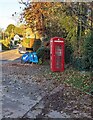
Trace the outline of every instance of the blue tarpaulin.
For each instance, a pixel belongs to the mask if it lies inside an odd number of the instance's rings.
[[[27,53],[23,54],[22,59],[23,62],[28,62],[31,63],[29,62],[38,63],[38,57],[36,53],[37,52],[25,52]]]

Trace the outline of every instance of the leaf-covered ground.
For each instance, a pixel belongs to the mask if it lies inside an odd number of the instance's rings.
[[[42,90],[46,92],[46,95],[42,98],[41,102],[43,102],[44,106],[43,108],[40,108],[40,106],[36,106],[34,107],[34,111],[30,109],[29,114],[28,116],[28,113],[24,116],[27,117],[31,116],[33,112],[36,110],[37,111],[33,114],[35,115],[38,110],[36,109],[40,109],[42,111],[35,116],[38,118],[53,118],[51,117],[58,118],[81,118],[91,118],[93,114],[92,113],[92,107],[93,109],[92,102],[92,96],[87,94],[86,92],[90,93],[89,92],[92,90],[92,86],[90,89],[91,83],[91,76],[89,72],[81,72],[76,70],[71,67],[67,67],[64,72],[51,72],[50,67],[49,65],[44,65],[26,64],[22,64],[19,62],[15,63],[11,63],[3,64],[2,70],[3,72],[2,76],[3,75],[5,79],[8,78],[14,81],[13,83],[14,85],[14,82],[17,83],[22,80],[22,84],[26,85],[29,84],[29,85],[35,82],[42,88]],[[7,81],[3,84],[8,84]],[[27,91],[25,90],[24,90],[25,92]],[[29,94],[30,96],[32,95],[30,94]],[[15,79],[16,77],[16,81]]]

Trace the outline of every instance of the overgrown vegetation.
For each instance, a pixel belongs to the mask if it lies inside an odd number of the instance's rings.
[[[84,44],[84,52],[83,56],[84,68],[87,70],[91,70],[92,69],[93,71],[93,32],[89,33],[85,39]]]
[[[50,49],[46,47],[42,46],[37,50],[37,55],[39,59],[39,64],[41,64],[47,61],[48,59],[49,61],[50,55]]]
[[[44,76],[48,79],[53,79],[56,84],[64,83],[76,88],[80,90],[81,91],[91,94],[92,94],[93,90],[93,81],[91,81],[91,73],[87,71],[85,72],[86,71],[82,71],[82,72],[77,70],[74,68],[70,66],[70,67],[65,68],[65,71],[63,72],[52,72],[48,69],[44,72]]]
[[[41,40],[39,39],[35,39],[33,46],[33,51],[37,51],[41,45]]]

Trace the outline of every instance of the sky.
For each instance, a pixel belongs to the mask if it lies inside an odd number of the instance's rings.
[[[6,28],[9,24],[13,24],[16,25],[17,19],[18,18],[13,18],[12,15],[13,14],[16,12],[19,13],[23,10],[20,9],[21,6],[18,2],[18,0],[0,0],[0,28],[6,29]]]

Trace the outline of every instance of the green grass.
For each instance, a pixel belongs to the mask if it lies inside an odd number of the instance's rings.
[[[83,73],[77,72],[75,70],[75,73],[70,75],[68,78],[68,79],[65,80],[65,83],[70,84],[70,85],[75,87],[83,91],[84,92],[90,92],[90,88],[92,88],[90,86],[92,85],[91,82],[90,74],[86,73],[82,74]]]
[[[90,72],[80,71],[77,70],[71,67],[67,68],[66,68],[64,72],[52,72],[48,70],[49,77],[50,75],[51,77],[51,78],[61,83],[69,84],[70,85],[75,88],[79,89],[81,91],[86,92],[90,94],[92,91],[93,93],[93,81],[91,79],[91,73]]]

